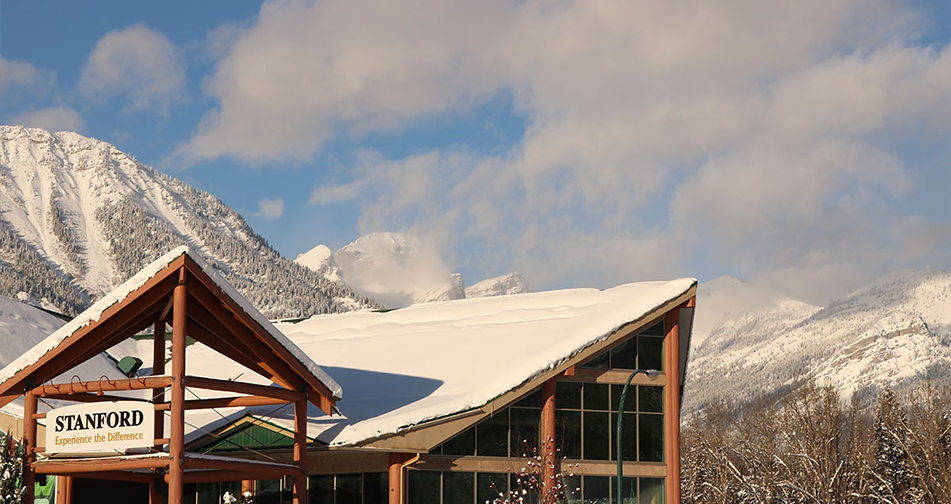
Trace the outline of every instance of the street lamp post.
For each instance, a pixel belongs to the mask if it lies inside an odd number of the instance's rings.
[[[624,410],[624,405],[628,387],[633,379],[637,374],[643,373],[652,379],[659,377],[659,371],[654,369],[649,370],[637,369],[628,378],[622,390],[618,407],[618,415],[616,429],[616,450],[617,470],[616,493],[616,504],[621,504],[622,484],[623,475],[622,464],[622,425]]]

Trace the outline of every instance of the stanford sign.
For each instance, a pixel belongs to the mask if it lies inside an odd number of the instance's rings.
[[[151,403],[130,401],[79,404],[55,409],[46,414],[46,453],[50,455],[69,454],[98,455],[102,456],[146,451],[154,445],[154,407]]]

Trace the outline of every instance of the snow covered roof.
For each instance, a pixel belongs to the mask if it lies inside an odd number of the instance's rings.
[[[621,327],[631,323],[646,323],[695,294],[696,280],[687,278],[664,282],[647,282],[624,285],[605,290],[576,289],[423,304],[383,313],[366,311],[316,317],[302,321],[279,323],[275,326],[337,378],[347,390],[347,399],[338,405],[343,416],[327,417],[311,408],[307,435],[333,446],[349,446],[398,432],[432,420],[482,407],[496,398],[540,376],[548,374],[590,346],[604,342]],[[293,410],[261,407],[221,411],[232,420],[250,413],[281,427],[292,429]],[[189,359],[202,359],[210,373],[222,373],[221,378],[234,378],[243,372],[216,360],[213,350],[198,346],[190,347]],[[208,424],[188,435],[191,440],[226,423],[214,412],[202,412]],[[202,424],[196,417],[190,417],[189,423]]]
[[[22,393],[22,387],[15,386],[32,375],[38,384],[60,373],[55,373],[50,376],[34,376],[38,364],[49,354],[50,358],[59,352],[63,352],[73,336],[93,329],[103,316],[113,316],[116,312],[107,314],[107,310],[114,305],[129,301],[158,285],[159,277],[168,276],[172,273],[170,266],[179,259],[188,258],[225,295],[257,323],[270,338],[278,343],[303,365],[310,374],[330,391],[336,399],[342,398],[342,387],[324,371],[304,352],[279,331],[205,261],[186,247],[177,247],[153,262],[71,321],[64,325],[0,370],[0,403],[6,404],[15,396]],[[165,299],[159,299],[143,310],[147,314],[157,306],[159,312],[166,303]],[[154,320],[145,320],[143,324],[148,325]],[[149,362],[150,358],[142,360]]]

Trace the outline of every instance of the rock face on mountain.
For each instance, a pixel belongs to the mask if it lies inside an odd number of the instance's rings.
[[[483,281],[466,289],[463,276],[458,273],[452,273],[434,249],[425,246],[414,237],[400,233],[382,232],[364,236],[333,253],[324,245],[320,245],[298,256],[294,261],[317,272],[325,278],[342,281],[354,290],[374,299],[391,309],[417,303],[512,294],[529,291],[527,282],[521,274],[514,273]]]
[[[824,307],[814,306],[731,279],[722,278],[699,286],[697,323],[692,344],[684,400],[684,412],[690,413],[716,397],[726,396],[742,401],[788,387],[805,378],[815,378],[819,384],[835,386],[846,399],[856,393],[860,398],[884,385],[899,389],[923,379],[951,379],[951,272],[931,270],[896,272]],[[724,314],[722,307],[729,307],[730,312]],[[705,316],[716,323],[704,322]]]
[[[465,289],[465,298],[473,298],[497,296],[530,292],[527,280],[520,273],[515,272],[501,276],[484,280],[473,285]]]
[[[377,306],[373,301],[322,275],[281,256],[234,211],[216,197],[147,167],[110,144],[68,132],[52,133],[39,129],[0,125],[0,295],[12,297],[22,292],[42,304],[74,315],[166,251],[179,245],[187,245],[198,251],[264,314],[271,318],[294,317]]]

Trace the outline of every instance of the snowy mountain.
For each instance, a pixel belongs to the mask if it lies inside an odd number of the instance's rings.
[[[521,274],[513,273],[480,282],[466,289],[463,276],[458,273],[452,273],[433,247],[428,247],[412,236],[399,233],[383,232],[366,235],[332,253],[326,245],[319,245],[297,257],[296,262],[319,273],[326,279],[342,281],[352,289],[374,299],[391,308],[402,307],[417,303],[512,294],[529,291],[527,283]]]
[[[51,133],[44,130],[14,126],[0,126],[0,285],[0,296],[25,296],[74,315],[166,251],[183,244],[197,250],[267,317],[277,318],[336,312],[376,305],[373,301],[280,255],[237,214],[216,197],[147,167],[110,144],[69,132]]]
[[[520,273],[515,272],[501,276],[484,280],[466,288],[465,293],[465,298],[475,298],[506,295],[531,292],[526,279]]]
[[[807,377],[813,377],[822,385],[834,385],[846,399],[853,394],[863,395],[885,384],[898,389],[927,377],[948,379],[951,375],[951,273],[943,271],[906,271],[894,273],[824,307],[817,307],[726,277],[699,285],[698,308],[685,389],[684,412],[689,413],[715,397],[726,396],[743,401],[790,386]]]

